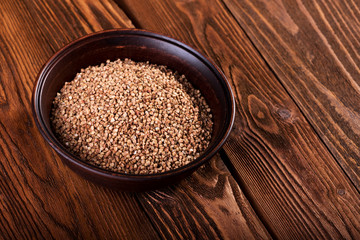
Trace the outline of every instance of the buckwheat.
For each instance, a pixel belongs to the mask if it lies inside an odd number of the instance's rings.
[[[69,151],[83,160],[101,168],[117,172],[133,174],[153,174],[168,171],[185,165],[197,158],[209,145],[213,126],[211,110],[199,90],[195,89],[184,76],[170,70],[164,66],[126,59],[113,61],[108,60],[98,66],[91,66],[81,70],[72,81],[66,83],[54,99],[51,114],[51,120],[53,128],[58,138]]]

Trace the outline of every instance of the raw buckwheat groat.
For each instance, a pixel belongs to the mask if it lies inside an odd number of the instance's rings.
[[[210,109],[199,90],[194,89],[184,76],[170,70],[163,66],[125,59],[125,60],[108,61],[100,66],[90,66],[78,73],[73,81],[66,83],[54,99],[51,115],[52,126],[59,140],[66,146],[68,150],[81,159],[99,167],[117,172],[135,174],[150,174],[159,173],[180,167],[194,160],[209,145],[213,124]]]

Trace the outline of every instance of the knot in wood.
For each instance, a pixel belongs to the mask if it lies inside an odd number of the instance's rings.
[[[279,108],[281,109],[278,109],[277,113],[280,117],[281,118],[284,120],[288,120],[291,116],[291,111],[288,111],[290,110],[283,108]]]
[[[343,196],[345,193],[345,189],[337,189],[337,193],[338,195]]]

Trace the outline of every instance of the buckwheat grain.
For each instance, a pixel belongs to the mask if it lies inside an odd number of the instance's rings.
[[[117,172],[133,174],[150,174],[159,173],[178,168],[193,161],[206,149],[210,142],[213,124],[211,110],[199,90],[194,89],[184,76],[170,70],[166,67],[145,62],[135,62],[128,59],[122,60],[108,61],[98,66],[90,66],[78,73],[73,81],[66,83],[54,99],[51,114],[51,120],[53,128],[58,138],[70,152],[87,162],[99,167]]]

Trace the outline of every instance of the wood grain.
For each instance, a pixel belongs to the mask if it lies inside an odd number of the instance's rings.
[[[0,239],[92,239],[96,238],[115,239],[156,239],[158,235],[134,195],[117,192],[95,186],[81,179],[64,166],[42,139],[35,126],[31,116],[30,99],[36,75],[42,65],[53,52],[64,44],[86,33],[108,27],[131,27],[130,22],[115,4],[107,1],[54,1],[0,1],[0,60],[1,64],[0,79],[0,161]],[[89,8],[84,7],[85,2]]]
[[[197,47],[215,60],[232,83],[236,94],[238,112],[235,126],[230,138],[224,148],[229,158],[233,173],[268,229],[276,238],[323,239],[358,238],[360,234],[360,201],[359,194],[307,121],[300,110],[254,47],[226,7],[219,1],[162,1],[154,0],[144,1],[125,1],[125,12],[131,12],[138,26],[173,36]],[[289,21],[286,27],[292,32],[296,32],[297,28]],[[283,14],[278,14],[276,18],[282,18]]]
[[[270,239],[270,236],[256,215],[246,198],[218,155],[207,164],[184,181],[177,185],[168,188],[147,193],[139,194],[140,201],[151,218],[163,239]]]
[[[336,159],[360,192],[360,152],[358,147],[360,143],[360,109],[359,105],[360,95],[360,73],[359,69],[360,63],[359,52],[360,44],[359,40],[360,30],[360,6],[358,1],[333,1],[329,0],[309,1],[296,0],[292,1],[247,1],[223,0],[279,78],[282,83]]]
[[[132,27],[131,22],[115,3],[108,1],[57,1],[56,4],[49,1],[24,1],[20,2],[0,1],[0,69],[0,238],[9,239],[62,239],[154,239],[171,237],[178,238],[193,238],[200,239],[205,237],[235,239],[269,239],[270,235],[257,217],[230,173],[218,158],[184,182],[176,186],[153,192],[139,194],[117,192],[94,185],[82,179],[66,168],[38,133],[31,116],[30,105],[31,94],[36,76],[42,65],[55,51],[70,41],[87,33],[108,28],[121,27]]]
[[[2,85],[0,84],[0,105],[3,105],[7,103],[7,97],[6,97],[4,89]],[[0,72],[2,71],[0,68]],[[1,83],[1,80],[0,82]]]

